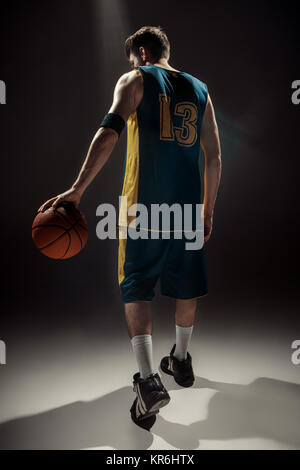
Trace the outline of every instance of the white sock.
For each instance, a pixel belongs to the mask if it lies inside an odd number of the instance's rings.
[[[137,363],[141,378],[147,378],[150,374],[154,373],[153,366],[152,341],[152,336],[149,334],[144,334],[142,335],[138,335],[134,336],[131,340],[133,351],[136,357]]]
[[[176,325],[176,345],[174,353],[174,355],[179,361],[183,360],[187,358],[187,352],[192,333],[193,329],[193,325],[190,327],[183,327]]]

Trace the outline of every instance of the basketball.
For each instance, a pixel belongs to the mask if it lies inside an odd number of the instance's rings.
[[[32,237],[35,244],[39,251],[49,258],[58,259],[67,259],[73,257],[83,249],[86,244],[88,236],[88,225],[85,216],[71,202],[64,202],[56,208],[51,207],[44,212],[38,213],[33,222],[32,229]]]

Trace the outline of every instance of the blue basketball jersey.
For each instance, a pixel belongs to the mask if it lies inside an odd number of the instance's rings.
[[[199,166],[200,138],[201,124],[206,105],[208,93],[206,84],[188,73],[171,71],[155,65],[138,66],[143,78],[143,97],[137,109],[129,117],[127,123],[127,148],[123,174],[122,195],[127,197],[127,210],[132,204],[141,203],[147,207],[150,215],[152,204],[189,204],[195,205],[201,203],[201,186]],[[124,207],[120,210],[119,226],[128,225],[135,217],[128,217]]]

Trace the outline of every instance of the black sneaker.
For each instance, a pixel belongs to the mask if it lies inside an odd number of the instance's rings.
[[[176,383],[183,387],[189,387],[193,385],[195,379],[192,366],[192,360],[191,355],[187,351],[187,358],[181,361],[174,357],[173,354],[176,348],[176,344],[174,344],[169,356],[165,356],[161,361],[160,366],[163,372],[173,376]]]
[[[170,397],[167,391],[163,385],[159,376],[158,373],[152,374],[148,377],[144,379],[140,378],[140,373],[138,372],[133,377],[133,389],[137,395],[130,410],[132,420],[137,424],[144,428],[149,429],[154,423],[156,419],[156,415],[161,407],[165,406],[170,402]]]
[[[140,410],[138,403],[138,398],[135,398],[135,399],[130,409],[130,410],[132,421],[140,427],[149,431],[154,424],[156,420],[156,413],[159,413],[158,412],[146,415],[143,416]]]

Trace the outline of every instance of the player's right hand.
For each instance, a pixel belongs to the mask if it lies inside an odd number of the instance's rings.
[[[52,198],[48,200],[43,204],[42,204],[38,210],[38,212],[43,212],[51,207],[55,208],[59,205],[64,202],[72,202],[77,209],[80,203],[81,197],[81,195],[76,189],[72,188],[65,192]]]

